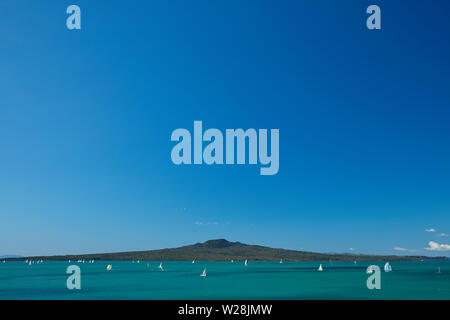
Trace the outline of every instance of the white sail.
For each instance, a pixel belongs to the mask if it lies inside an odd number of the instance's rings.
[[[248,262],[246,258],[244,265],[247,266],[248,266]]]
[[[203,271],[203,273],[199,276],[206,277],[206,267]]]
[[[161,262],[158,268],[161,269],[162,272],[163,270],[162,262]]]
[[[384,266],[384,271],[387,272],[391,272],[392,270],[392,268],[390,264],[388,263],[390,262],[386,262],[386,264]]]
[[[283,263],[283,259],[281,259],[280,262],[281,265]]]
[[[195,260],[193,260],[192,263],[193,265],[195,262]]]
[[[318,269],[318,271],[323,271],[323,268],[321,263]]]

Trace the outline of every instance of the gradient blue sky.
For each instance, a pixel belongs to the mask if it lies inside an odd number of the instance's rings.
[[[429,240],[449,245],[450,237],[437,235],[450,232],[450,52],[448,20],[450,1],[311,1],[86,1],[50,1],[0,0],[0,254],[43,255],[149,249],[178,246],[218,238],[247,243],[324,252],[356,252],[382,254],[412,254],[394,247],[416,250],[413,254],[448,255],[450,251],[426,251]],[[174,166],[170,159],[172,130],[182,127],[192,130],[193,120],[202,120],[204,128],[280,128],[280,170],[277,176],[259,176],[259,166]],[[70,31],[65,28],[66,9],[69,4],[78,4],[82,11],[82,31]],[[367,31],[365,10],[369,4],[378,4],[382,11],[382,31]]]

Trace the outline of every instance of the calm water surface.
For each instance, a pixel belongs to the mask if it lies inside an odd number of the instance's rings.
[[[0,262],[0,299],[363,299],[450,299],[450,261],[391,262],[393,272],[381,274],[381,290],[368,290],[366,286],[366,267],[372,264],[383,266],[383,262],[308,262],[259,262],[249,261],[248,268],[241,262],[208,262],[198,261],[194,263],[182,261],[171,261],[163,262],[164,272],[158,269],[160,261],[140,261],[140,263],[128,261],[98,261],[91,263],[46,262],[29,266],[24,262]],[[67,277],[66,268],[72,264],[80,265],[81,271],[81,290],[68,290],[66,286]],[[325,267],[323,272],[316,271],[320,263]],[[207,277],[199,277],[205,267],[207,271]],[[108,264],[112,265],[112,271],[105,270]],[[439,266],[443,274],[435,273]]]

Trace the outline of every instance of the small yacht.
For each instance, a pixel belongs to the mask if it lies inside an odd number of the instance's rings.
[[[110,264],[108,264],[106,269],[108,270],[106,271],[110,271],[112,269],[112,265]]]
[[[318,269],[318,271],[323,271],[323,268],[321,263]]]
[[[440,269],[440,267],[438,267],[438,269],[437,274],[441,274],[442,273]]]
[[[160,271],[165,271],[163,269],[162,262],[161,262],[158,268],[162,270]]]
[[[193,261],[192,259],[192,264],[196,263],[195,262],[195,258]]]
[[[245,266],[248,266],[248,260],[246,259],[244,263]]]
[[[281,259],[280,262],[281,265],[283,263],[283,259]]]
[[[386,264],[384,266],[384,271],[387,272],[391,272],[392,270],[392,268],[390,264],[388,263],[390,262],[386,262]]]
[[[202,277],[206,277],[206,268],[205,268],[200,276]]]

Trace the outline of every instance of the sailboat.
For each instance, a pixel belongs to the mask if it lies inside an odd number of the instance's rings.
[[[162,270],[160,271],[165,271],[163,269],[162,262],[161,262],[158,268]]]
[[[202,277],[206,277],[206,268],[205,268],[200,276]]]
[[[390,262],[386,262],[386,264],[384,266],[384,271],[387,272],[391,272],[392,270],[392,268],[390,264],[388,263]]]
[[[281,265],[283,263],[283,259],[281,259],[280,262]]]
[[[247,258],[244,263],[245,266],[248,266],[248,263]]]
[[[29,265],[31,266],[32,262],[30,260],[28,264]]]
[[[438,269],[437,274],[441,274],[442,273],[440,269],[440,267],[438,267]]]
[[[192,262],[193,265],[195,262],[195,258]]]
[[[108,270],[106,271],[110,271],[112,269],[112,265],[110,264],[108,264],[106,269]]]
[[[323,268],[321,263],[318,269],[318,271],[323,271]]]
[[[234,260],[232,258],[231,263],[234,263]]]

